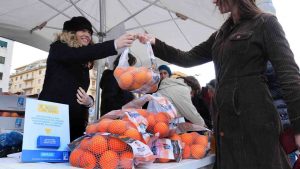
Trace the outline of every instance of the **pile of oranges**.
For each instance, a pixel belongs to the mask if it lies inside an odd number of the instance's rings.
[[[128,169],[133,167],[133,153],[131,147],[124,142],[117,138],[113,137],[97,134],[90,138],[88,136],[82,140],[78,147],[73,150],[70,156],[69,160],[71,165],[77,167],[88,169],[101,168],[103,169],[120,168]]]
[[[124,114],[117,119],[111,119],[105,118],[96,123],[91,124],[87,126],[86,131],[87,134],[96,133],[92,138],[87,137],[83,139],[78,147],[71,153],[70,160],[70,165],[85,168],[132,168],[134,156],[131,147],[119,139],[114,137],[101,135],[99,132],[103,132],[115,134],[118,134],[120,138],[128,137],[142,142],[147,144],[149,140],[146,140],[138,129],[137,124],[129,120],[132,116],[127,116],[127,114],[131,109],[124,111]],[[178,142],[183,148],[182,159],[200,159],[205,156],[208,148],[208,136],[199,134],[195,132],[179,134],[174,133],[169,127],[169,125],[172,119],[170,115],[166,112],[151,113],[144,109],[133,109],[135,113],[139,117],[143,116],[147,123],[145,123],[146,132],[157,136],[158,133],[159,139],[165,138],[173,140],[178,140]],[[164,163],[174,161],[174,159],[158,158],[156,162]],[[125,112],[128,112],[125,116]]]
[[[117,80],[119,85],[123,90],[127,90],[131,91],[139,89],[146,85],[150,85],[150,87],[148,91],[156,91],[157,89],[157,84],[152,84],[152,80],[153,72],[152,70],[145,67],[135,67],[129,66],[131,67],[117,67],[114,71],[114,75]]]
[[[5,117],[24,117],[16,112],[0,112],[0,116]]]

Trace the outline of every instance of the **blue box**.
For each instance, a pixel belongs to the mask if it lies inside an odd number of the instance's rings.
[[[37,148],[47,148],[58,149],[60,146],[60,137],[52,136],[38,136],[37,141]]]

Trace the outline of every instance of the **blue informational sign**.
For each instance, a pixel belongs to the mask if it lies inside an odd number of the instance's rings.
[[[32,99],[28,98],[30,99],[26,99],[25,118],[24,131],[22,151],[22,162],[68,162],[69,158],[69,150],[67,145],[70,143],[69,122],[69,110],[68,105],[61,104],[50,102]]]

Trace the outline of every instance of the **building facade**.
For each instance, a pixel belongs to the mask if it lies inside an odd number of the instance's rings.
[[[21,67],[17,68],[15,73],[10,76],[10,92],[13,93],[23,94],[29,96],[38,96],[42,89],[46,71],[46,59],[43,59]],[[96,74],[95,70],[91,70],[90,73],[90,86],[88,92],[88,94],[92,95],[95,99],[96,91]]]
[[[12,55],[13,41],[6,39],[0,37],[0,92],[8,92],[9,88],[9,78],[11,65]]]

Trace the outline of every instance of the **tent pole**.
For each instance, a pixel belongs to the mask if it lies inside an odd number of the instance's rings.
[[[100,105],[100,95],[101,97],[100,88],[100,80],[102,76],[102,72],[104,71],[101,63],[100,60],[98,60],[97,69],[96,90],[96,92],[95,107],[96,119],[99,119],[101,115],[101,112],[99,111]],[[99,4],[100,24],[100,31],[98,35],[99,41],[100,43],[104,42],[105,33],[106,15],[105,17],[106,11],[106,0],[99,0]]]

